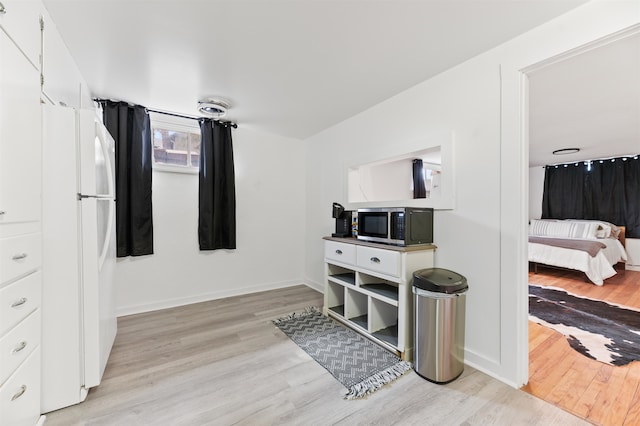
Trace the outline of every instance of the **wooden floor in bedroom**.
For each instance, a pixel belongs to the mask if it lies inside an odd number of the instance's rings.
[[[640,361],[635,361],[625,366],[611,366],[590,359],[573,350],[562,335],[544,326],[529,322],[529,383],[521,389],[531,394],[598,425],[640,425]],[[619,270],[617,275],[606,280],[603,287],[584,282],[583,273],[545,268],[540,268],[537,274],[529,272],[529,282],[533,284],[560,287],[574,294],[640,309],[640,272]]]

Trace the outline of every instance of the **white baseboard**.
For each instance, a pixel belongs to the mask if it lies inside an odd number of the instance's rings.
[[[640,271],[640,265],[634,265],[626,264],[625,267],[626,270],[636,271]]]
[[[523,385],[519,385],[513,381],[506,378],[496,373],[501,367],[498,361],[494,359],[490,359],[475,352],[465,348],[464,363],[469,366],[499,381],[516,389],[518,389]]]
[[[203,302],[254,293],[301,285],[306,285],[317,291],[316,285],[298,281],[285,281],[281,282],[268,283],[240,288],[227,289],[188,297],[162,300],[146,304],[133,305],[121,307],[116,310],[116,315],[119,317],[148,312]]]
[[[324,294],[324,286],[320,283],[316,282],[312,280],[307,279],[304,284],[313,289],[323,294]]]
[[[465,365],[467,365],[499,381],[516,389],[518,389],[522,386],[518,386],[515,382],[508,380],[481,366],[472,361],[465,359],[464,361]]]

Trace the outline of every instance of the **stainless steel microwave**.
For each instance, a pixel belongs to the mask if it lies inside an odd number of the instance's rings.
[[[396,208],[368,208],[358,209],[358,231],[357,238],[361,240],[403,246],[433,243],[433,208],[426,208],[394,207]]]

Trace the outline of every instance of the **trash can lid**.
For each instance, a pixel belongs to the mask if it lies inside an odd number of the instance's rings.
[[[455,272],[441,268],[428,268],[415,271],[413,275],[413,286],[420,289],[428,291],[449,294],[465,292],[468,288],[467,281],[465,277]]]

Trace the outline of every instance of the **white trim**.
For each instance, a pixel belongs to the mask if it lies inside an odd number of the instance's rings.
[[[516,350],[516,382],[514,387],[519,387],[527,383],[529,378],[529,335],[528,316],[529,312],[528,301],[528,261],[517,263],[518,284],[524,281],[525,285],[516,285],[516,311],[517,315],[516,330],[517,345]],[[518,259],[528,259],[528,243],[529,199],[529,167],[522,167],[520,175],[521,189],[521,194],[526,194],[525,198],[520,196],[520,225],[524,224],[520,229],[518,241]],[[520,96],[520,137],[522,149],[520,158],[521,164],[529,165],[529,116],[528,112],[529,100],[529,80],[525,73],[521,72],[519,76]]]
[[[465,365],[473,368],[486,375],[495,379],[505,384],[514,388],[514,389],[518,389],[522,386],[504,377],[496,375],[494,372],[487,369],[473,362],[469,361],[465,358]]]
[[[200,128],[197,121],[190,119],[159,114],[150,112],[150,124],[151,130],[158,129],[185,133],[189,133],[201,135]],[[163,172],[191,174],[199,174],[199,166],[183,165],[160,163],[156,162],[154,154],[152,156],[152,169],[156,171]],[[190,155],[186,158],[191,159]]]
[[[307,279],[307,280],[304,284],[313,289],[317,291],[322,294],[324,294],[324,287],[321,283],[311,280]]]
[[[188,166],[172,165],[161,163],[156,163],[154,159],[152,166],[152,171],[163,172],[175,173],[190,174],[195,174],[195,175],[199,174],[199,167]]]
[[[196,119],[181,117],[159,113],[149,112],[150,120],[152,124],[155,123],[159,125],[157,127],[169,130],[175,130],[190,131],[195,130],[199,133],[200,132],[199,121]]]
[[[516,300],[515,311],[517,339],[515,355],[502,352],[502,364],[507,362],[506,356],[515,357],[515,387],[520,387],[528,382],[529,357],[528,349],[528,266],[527,245],[528,209],[528,196],[522,196],[529,193],[528,182],[529,158],[528,122],[529,114],[528,73],[626,37],[640,32],[640,23],[634,25],[579,45],[550,57],[522,67],[508,66],[503,77],[502,90],[513,93],[516,88],[515,83],[518,78],[519,105],[503,105],[501,112],[501,134],[506,140],[519,140],[515,147],[509,147],[507,143],[501,143],[501,152],[505,153],[505,149],[522,149],[518,156],[521,163],[519,169],[519,179],[509,191],[509,183],[502,180],[501,191],[501,289],[502,293],[501,311],[505,312],[503,317],[510,317],[506,302]],[[503,216],[509,211],[507,205],[514,206],[503,198],[515,190],[521,195],[518,200],[519,222],[517,226],[518,231],[516,235],[505,235],[504,229],[513,229],[506,224],[512,219]],[[517,278],[515,283],[508,284],[511,276],[507,268],[516,268],[510,272],[515,273]],[[508,253],[510,249],[515,249],[516,266],[507,264],[515,258],[513,253]],[[511,292],[513,287],[515,293],[505,296],[505,291]],[[501,170],[508,166],[502,162]],[[501,339],[505,338],[505,332],[501,332]],[[509,99],[508,93],[503,99]]]
[[[240,288],[234,288],[229,285],[230,289],[181,298],[168,299],[147,304],[142,304],[126,306],[118,308],[116,313],[118,317],[154,311],[203,302],[266,291],[302,285],[306,285],[315,290],[315,285],[310,285],[300,280],[287,281],[268,283]]]
[[[522,69],[521,72],[527,74],[538,71],[546,67],[563,61],[601,47],[640,33],[640,23],[595,40],[593,41],[558,54],[546,59],[533,64]]]

